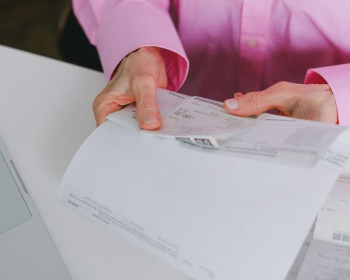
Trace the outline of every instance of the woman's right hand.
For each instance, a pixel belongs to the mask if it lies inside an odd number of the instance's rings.
[[[151,130],[160,129],[162,122],[157,103],[156,94],[157,88],[167,88],[168,83],[165,64],[160,48],[155,47],[143,47],[123,58],[114,76],[102,91],[97,96],[94,101],[93,106],[97,127],[106,120],[106,116],[113,112],[120,110],[126,105],[136,102],[137,112],[137,117],[139,125],[142,129]]]

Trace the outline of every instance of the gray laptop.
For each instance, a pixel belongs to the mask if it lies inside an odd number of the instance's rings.
[[[0,136],[0,280],[20,280],[24,279],[29,280],[72,280],[50,237],[42,221],[36,208],[26,190],[19,176],[3,141]]]

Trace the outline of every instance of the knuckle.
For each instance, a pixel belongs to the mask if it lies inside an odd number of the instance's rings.
[[[149,98],[147,98],[140,100],[140,101],[137,105],[138,109],[142,111],[148,110],[146,111],[156,112],[158,111],[158,107],[154,100]]]
[[[277,93],[287,94],[291,89],[291,86],[292,84],[286,81],[281,81],[277,83],[270,88],[270,92]]]
[[[277,83],[276,82],[276,86],[280,87],[284,88],[282,87],[287,87],[291,84],[289,82],[285,81],[281,81]]]
[[[286,81],[281,81],[277,83],[271,87],[272,91],[276,92],[285,93],[289,92],[291,89],[293,84]]]
[[[251,93],[246,95],[246,100],[247,106],[248,106],[253,109],[254,109],[258,108],[260,101],[260,97],[258,93],[253,92]]]
[[[144,102],[141,100],[155,99],[156,91],[157,86],[154,78],[153,75],[147,74],[143,74],[139,76],[134,78],[132,82],[130,87],[132,92],[135,94],[136,99],[140,100],[138,101],[140,102]]]
[[[103,96],[101,93],[97,95],[93,101],[92,106],[93,111],[96,115],[97,110],[98,112],[98,108],[99,108],[101,103],[102,103]]]
[[[131,83],[130,87],[133,93],[141,93],[146,91],[149,92],[154,89],[154,93],[155,92],[156,86],[155,80],[152,74],[143,73],[135,76],[131,79]]]
[[[142,73],[137,73],[132,79],[132,83],[138,84],[141,85],[150,85],[155,84],[155,78],[153,74],[152,73],[144,72],[140,72]]]

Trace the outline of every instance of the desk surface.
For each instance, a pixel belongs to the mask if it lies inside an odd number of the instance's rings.
[[[58,201],[58,188],[65,170],[78,147],[95,128],[95,123],[91,108],[92,101],[96,95],[104,86],[105,82],[101,73],[16,50],[0,46],[0,75],[1,79],[0,88],[0,132],[6,143],[25,184],[29,191],[52,237],[74,280],[119,279],[130,280],[135,279],[162,279],[173,280],[190,279],[173,268],[150,255],[132,244],[61,205]],[[343,173],[350,176],[350,163]]]
[[[101,73],[16,50],[0,46],[0,75],[1,79],[0,88],[0,132],[27,187],[50,233],[74,280],[119,279],[130,280],[135,279],[162,279],[173,280],[189,279],[175,269],[152,256],[130,243],[63,206],[58,201],[58,188],[65,170],[78,147],[95,128],[95,123],[91,108],[92,101],[96,95],[105,85],[105,81]]]

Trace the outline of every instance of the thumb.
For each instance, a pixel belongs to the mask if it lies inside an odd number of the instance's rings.
[[[235,94],[234,98],[225,100],[224,107],[228,113],[239,116],[247,117],[248,116],[256,115],[274,108],[274,107],[270,101],[269,95],[262,91],[260,92],[251,92],[244,95],[240,94]]]
[[[137,116],[139,124],[142,129],[150,130],[159,129],[162,123],[161,117],[157,103],[156,93],[157,87],[155,82],[151,79],[147,79],[139,82],[137,88],[135,92],[137,112]]]

